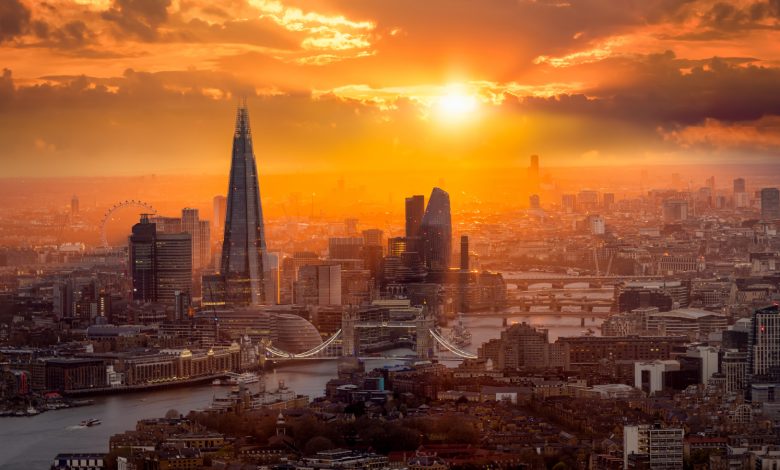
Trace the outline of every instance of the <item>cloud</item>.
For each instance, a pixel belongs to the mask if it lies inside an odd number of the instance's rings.
[[[3,0],[0,4],[0,42],[11,40],[21,35],[27,31],[30,20],[30,10],[18,0]]]
[[[780,149],[780,116],[765,116],[757,120],[735,123],[724,122],[714,119],[706,119],[704,123],[672,130],[659,130],[665,139],[680,145],[684,148],[701,148],[715,150],[748,150],[760,152],[771,151],[777,153]]]
[[[168,19],[168,8],[171,4],[171,0],[115,0],[113,6],[101,15],[104,19],[116,24],[120,36],[130,35],[146,41],[151,41],[156,39],[158,35],[158,27]]]

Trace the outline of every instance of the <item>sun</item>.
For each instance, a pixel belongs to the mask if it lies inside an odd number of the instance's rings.
[[[477,110],[479,103],[477,97],[469,94],[463,90],[455,88],[451,88],[437,98],[435,102],[436,111],[439,118],[446,121],[462,121],[472,116]]]

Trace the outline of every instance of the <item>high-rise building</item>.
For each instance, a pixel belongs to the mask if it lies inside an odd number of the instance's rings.
[[[176,297],[176,292],[190,293],[192,289],[192,236],[187,233],[157,233],[156,224],[149,221],[148,215],[144,215],[139,223],[133,226],[129,242],[129,249],[132,284],[133,289],[132,299],[143,302],[159,302],[174,305]]]
[[[529,198],[529,204],[531,209],[535,209],[536,210],[540,209],[540,199],[539,195],[535,194],[532,194]]]
[[[388,239],[388,249],[387,256],[392,257],[400,257],[402,253],[407,251],[407,237],[393,237]]]
[[[645,425],[624,426],[623,436],[624,440],[624,469],[645,468],[651,470],[681,470],[683,466],[683,450],[684,430],[680,428],[663,428],[659,425]]]
[[[611,211],[615,203],[615,194],[613,193],[605,193],[603,194],[602,203],[602,207],[603,207],[605,211]]]
[[[199,213],[198,209],[186,208],[182,210],[181,227],[181,231],[190,234],[192,238],[193,269],[201,269],[207,266],[210,261],[210,227],[208,221],[201,221],[199,218]]]
[[[379,229],[368,229],[362,231],[364,242],[364,246],[383,246],[383,231]]]
[[[564,194],[561,199],[562,203],[562,208],[563,212],[567,213],[571,213],[575,212],[576,208],[576,196],[572,194]]]
[[[598,208],[598,192],[594,190],[581,190],[576,197],[576,201],[578,206],[581,211],[588,212],[592,212]]]
[[[445,270],[449,269],[451,258],[452,230],[449,194],[436,186],[432,192],[420,226],[420,236],[422,244],[422,254],[425,265],[428,269]]]
[[[223,229],[225,221],[226,212],[227,206],[227,198],[222,195],[218,195],[213,198],[213,213],[212,224],[216,234],[218,230]]]
[[[540,181],[539,174],[539,156],[534,154],[530,156],[530,162],[528,170],[528,187],[534,191],[538,190]]]
[[[776,188],[763,188],[761,191],[761,218],[764,220],[773,220],[780,219],[780,191]]]
[[[229,186],[228,191],[220,273],[225,283],[226,302],[236,305],[253,305],[262,304],[265,300],[263,258],[266,248],[263,217],[255,158],[253,151],[251,132],[247,107],[243,103],[237,111],[233,140]]]
[[[74,194],[72,197],[71,202],[70,210],[71,212],[71,216],[74,217],[78,215],[80,210],[79,205],[79,200],[78,196]]]
[[[464,272],[469,271],[469,239],[467,235],[462,235],[461,238],[460,249],[461,247],[460,256],[460,270]]]
[[[360,237],[335,237],[329,239],[329,251],[328,255],[330,259],[351,260],[362,259],[362,250],[364,243],[364,238]]]
[[[733,186],[734,208],[744,208],[749,206],[749,201],[748,194],[746,190],[746,182],[744,178],[738,178],[733,181]]]
[[[425,210],[424,197],[423,195],[414,195],[405,199],[406,237],[409,238],[419,236],[420,227]]]
[[[681,222],[687,220],[688,216],[688,202],[683,199],[668,199],[663,202],[663,217],[665,222],[672,223]]]
[[[748,342],[748,364],[747,371],[751,383],[772,382],[780,382],[780,307],[774,305],[754,310]]]
[[[342,301],[342,273],[340,264],[323,264],[319,265],[310,265],[302,266],[298,273],[298,279],[295,283],[294,294],[296,304],[325,306],[330,305],[341,305]]]

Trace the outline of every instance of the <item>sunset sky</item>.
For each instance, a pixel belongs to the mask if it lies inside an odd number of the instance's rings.
[[[225,0],[0,0],[0,161],[3,176],[47,176],[227,173],[234,110],[240,96],[247,96],[260,172],[273,173],[449,167],[463,169],[526,166],[529,153],[538,153],[548,165],[666,164],[735,162],[772,163],[780,154],[780,0],[707,1],[697,0]]]

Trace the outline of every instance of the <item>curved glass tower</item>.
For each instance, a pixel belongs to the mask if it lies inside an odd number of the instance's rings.
[[[423,247],[422,252],[426,267],[430,270],[445,270],[449,269],[451,258],[451,244],[452,230],[449,194],[436,186],[432,192],[420,225],[420,235]]]
[[[263,255],[266,250],[263,219],[255,157],[253,151],[247,106],[243,104],[238,108],[233,139],[232,155],[221,263],[221,273],[225,281],[225,294],[227,303],[235,305],[255,305],[265,302],[264,284]]]

